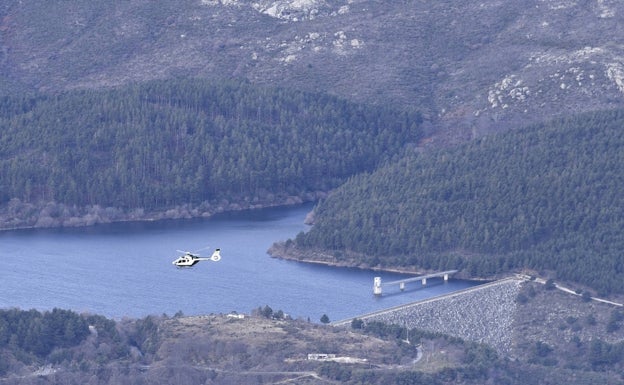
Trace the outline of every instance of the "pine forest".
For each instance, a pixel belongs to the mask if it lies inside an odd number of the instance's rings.
[[[457,148],[413,153],[372,173],[354,177],[316,208],[316,225],[306,234],[298,234],[296,247],[326,249],[338,258],[345,258],[343,251],[355,251],[370,266],[414,266],[427,269],[463,269],[472,276],[486,277],[523,269],[588,286],[603,294],[624,293],[624,233],[624,129],[624,111],[618,110],[572,117],[480,139]]]

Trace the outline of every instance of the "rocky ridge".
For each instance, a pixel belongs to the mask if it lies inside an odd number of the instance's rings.
[[[271,84],[332,93],[359,102],[388,104],[423,111],[431,135],[447,144],[575,112],[610,108],[622,105],[624,90],[624,50],[617,42],[623,30],[624,4],[611,0],[574,1],[542,0],[514,3],[491,0],[456,3],[452,1],[383,3],[357,0],[282,0],[278,1],[208,0],[163,1],[157,6],[134,0],[125,3],[96,5],[85,0],[71,5],[60,1],[37,3],[9,2],[0,7],[0,73],[5,92],[36,90],[53,91],[75,88],[98,88],[157,78],[188,76],[212,78],[242,77],[259,84]]]

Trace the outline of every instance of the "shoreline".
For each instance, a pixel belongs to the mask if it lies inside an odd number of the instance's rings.
[[[40,202],[34,203],[22,202],[18,199],[13,199],[4,205],[0,205],[0,231],[10,231],[34,229],[74,227],[87,227],[99,224],[104,224],[130,222],[149,222],[172,219],[184,219],[209,218],[216,214],[249,210],[258,210],[268,208],[289,207],[314,202],[326,196],[326,192],[314,192],[293,196],[281,196],[262,201],[232,201],[222,200],[209,202],[207,201],[194,205],[185,204],[149,211],[142,208],[125,209],[116,207],[103,207],[98,204],[80,207],[54,202]]]
[[[350,263],[347,261],[339,261],[325,253],[318,251],[307,251],[296,250],[292,247],[287,246],[285,242],[275,242],[267,251],[270,257],[284,260],[333,267],[352,268],[356,269],[410,275],[421,275],[433,272],[421,269],[405,267],[384,267],[376,266],[374,267],[362,264]],[[490,277],[476,277],[468,276],[461,271],[453,275],[460,279],[464,279],[473,281],[488,282],[493,280],[502,279],[509,275],[505,275]]]
[[[350,264],[346,261],[338,262],[327,254],[319,251],[303,251],[287,246],[285,242],[279,242],[273,244],[267,252],[271,257],[284,260],[334,267],[353,268],[363,270],[375,271],[411,275],[421,275],[430,273],[433,271],[404,268],[390,267],[372,267],[360,264]],[[512,271],[505,273],[498,274],[488,277],[479,277],[469,276],[461,270],[454,274],[454,278],[478,282],[485,284],[508,280],[535,281],[544,285],[547,279],[538,277],[532,278],[525,274]],[[618,307],[624,307],[624,298],[616,295],[609,299],[592,296],[591,300]],[[580,294],[563,285],[572,284],[569,282],[554,283],[554,287],[559,290],[581,298]],[[315,259],[304,255],[310,255],[323,256],[317,259]]]
[[[423,271],[411,270],[407,269],[393,268],[371,267],[359,265],[352,265],[345,263],[327,261],[308,259],[304,259],[292,258],[280,256],[275,256],[268,253],[272,258],[303,263],[326,266],[330,267],[347,268],[352,268],[357,269],[383,272],[403,274],[423,274]]]

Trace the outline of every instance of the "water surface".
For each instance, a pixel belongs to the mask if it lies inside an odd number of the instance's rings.
[[[432,278],[424,288],[418,283],[409,284],[405,293],[386,289],[382,297],[372,296],[373,277],[380,274],[385,282],[406,276],[399,274],[308,264],[271,258],[266,252],[273,242],[290,238],[308,228],[302,223],[311,205],[288,208],[276,208],[217,215],[208,219],[179,220],[107,224],[81,228],[36,229],[0,232],[0,307],[46,310],[56,307],[100,314],[115,318],[165,314],[172,315],[179,311],[186,315],[237,312],[248,313],[258,307],[267,305],[297,318],[307,318],[317,322],[324,313],[333,321],[473,286],[474,282],[455,280],[446,283]],[[206,248],[199,253],[208,257],[216,246],[222,249],[220,262],[203,261],[191,268],[177,268],[170,263],[179,255],[177,249],[193,251]]]

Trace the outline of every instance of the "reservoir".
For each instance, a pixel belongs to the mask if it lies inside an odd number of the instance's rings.
[[[266,252],[273,242],[292,238],[309,227],[302,223],[312,204],[284,208],[276,208],[221,214],[205,219],[175,220],[117,223],[77,228],[31,229],[0,232],[0,308],[50,310],[55,307],[116,318],[166,314],[171,316],[180,311],[185,315],[197,315],[235,312],[248,313],[259,307],[270,306],[274,311],[281,310],[294,318],[302,318],[317,322],[324,313],[334,321],[451,292],[476,285],[471,281],[430,279],[425,287],[418,283],[410,283],[404,292],[388,288],[380,298],[372,294],[374,276],[381,276],[385,282],[408,277],[400,274],[308,264],[271,258]],[[171,262],[181,254],[177,250],[198,251],[207,258],[215,248],[222,248],[220,262],[203,261],[190,268],[176,268]]]

